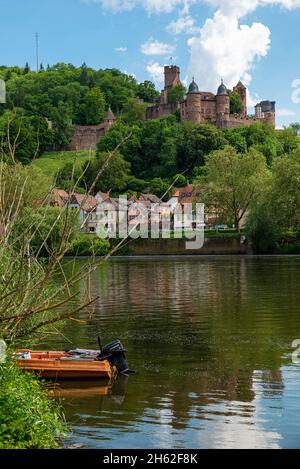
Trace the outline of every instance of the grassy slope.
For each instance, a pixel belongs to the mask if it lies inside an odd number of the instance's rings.
[[[60,152],[56,152],[46,153],[41,157],[32,163],[42,170],[45,175],[49,177],[54,178],[59,170],[63,168],[66,163],[75,163],[76,167],[82,167],[85,162],[91,158],[95,158],[95,152],[85,151],[64,151]]]

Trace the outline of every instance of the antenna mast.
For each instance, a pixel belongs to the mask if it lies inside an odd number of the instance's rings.
[[[39,71],[39,33],[37,32],[35,36],[36,38],[36,58],[37,70],[37,74]]]

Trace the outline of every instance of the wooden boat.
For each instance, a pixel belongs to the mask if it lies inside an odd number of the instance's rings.
[[[91,398],[105,396],[109,395],[111,391],[113,385],[114,379],[108,381],[108,380],[101,379],[101,381],[90,380],[86,381],[80,380],[76,381],[72,380],[65,380],[53,383],[53,388],[49,385],[47,386],[47,390],[51,397],[58,398],[73,398],[77,399],[86,398]]]
[[[45,351],[36,351],[25,349],[19,351],[16,358],[16,363],[25,371],[35,373],[44,378],[56,379],[60,378],[67,379],[110,379],[114,377],[117,372],[116,367],[111,364],[108,360],[84,359],[73,355],[67,352]]]

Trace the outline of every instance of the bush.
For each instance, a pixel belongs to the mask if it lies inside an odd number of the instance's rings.
[[[72,256],[104,256],[108,254],[110,250],[110,244],[108,240],[101,239],[94,235],[85,234],[81,234],[80,236],[73,241],[67,255]]]
[[[0,449],[55,449],[60,447],[59,440],[63,435],[65,428],[61,411],[58,405],[48,397],[43,389],[42,385],[36,377],[23,372],[12,363],[9,362],[1,366],[0,371]]]
[[[248,235],[252,241],[254,254],[272,254],[276,253],[277,247],[277,241],[279,236],[279,232],[274,217],[268,208],[263,205],[258,207],[257,207],[251,212],[249,217],[247,221],[246,231]]]

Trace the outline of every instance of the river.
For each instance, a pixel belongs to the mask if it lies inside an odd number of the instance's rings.
[[[92,294],[99,297],[95,305],[77,315],[80,322],[71,321],[63,329],[63,335],[48,340],[48,346],[58,348],[97,348],[97,335],[101,334],[104,343],[119,337],[128,350],[127,358],[136,375],[128,379],[120,377],[115,383],[69,383],[61,393],[67,422],[72,427],[68,443],[91,448],[300,448],[300,365],[292,362],[292,342],[300,337],[300,257],[200,257],[117,258],[99,267],[89,280]],[[66,272],[83,265],[87,260],[67,261]],[[83,297],[86,286],[84,281],[81,286]]]

